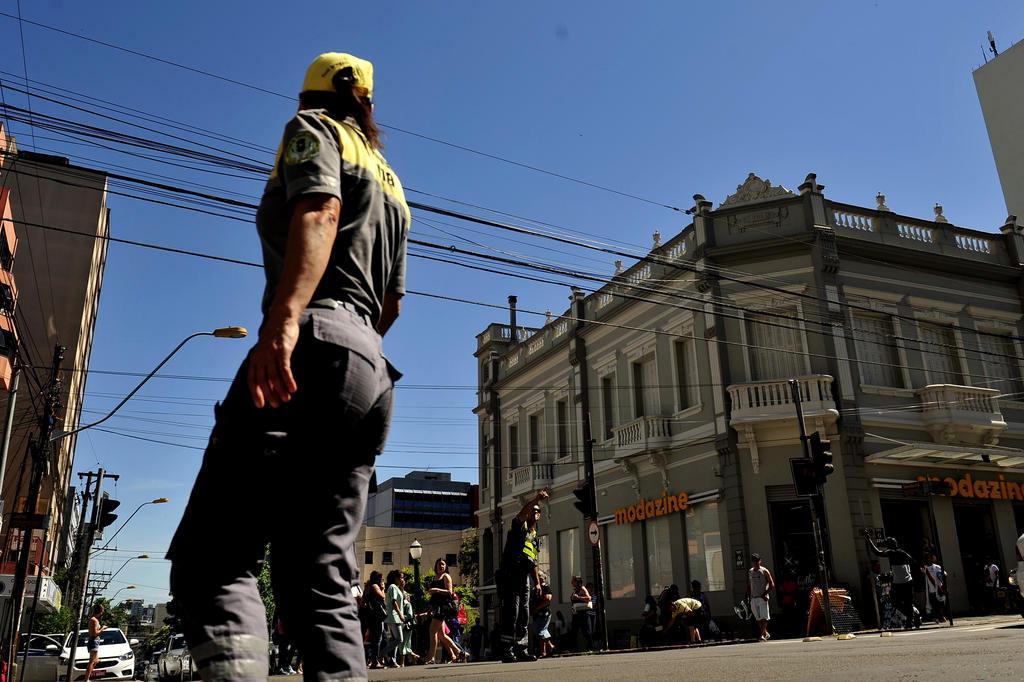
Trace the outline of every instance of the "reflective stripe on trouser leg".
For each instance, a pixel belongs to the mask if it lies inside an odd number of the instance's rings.
[[[203,680],[232,680],[265,679],[268,671],[267,640],[258,636],[249,634],[234,634],[215,637],[189,648],[190,653],[199,673]]]

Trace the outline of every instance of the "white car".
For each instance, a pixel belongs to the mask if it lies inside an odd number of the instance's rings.
[[[131,647],[139,643],[136,639],[128,640],[119,628],[106,628],[98,635],[99,651],[99,659],[92,678],[133,680],[135,667],[135,657]],[[89,637],[87,629],[78,632],[78,640],[76,645],[74,669],[72,680],[84,679],[90,656],[87,647]],[[57,681],[66,682],[66,668],[70,654],[71,634],[66,639],[58,662]]]

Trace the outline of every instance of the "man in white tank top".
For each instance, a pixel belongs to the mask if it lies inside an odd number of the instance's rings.
[[[770,619],[769,602],[770,591],[774,588],[774,580],[769,570],[761,565],[761,559],[758,553],[752,553],[751,558],[751,567],[748,573],[747,595],[749,599],[751,611],[760,629],[760,641],[766,641],[771,638],[767,628]]]

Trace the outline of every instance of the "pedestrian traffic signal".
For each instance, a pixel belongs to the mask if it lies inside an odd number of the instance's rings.
[[[592,492],[592,488],[587,481],[575,489],[573,493],[577,499],[573,505],[587,518],[592,518],[596,516],[596,507]]]
[[[98,513],[97,531],[101,531],[113,523],[118,518],[117,514],[112,513],[120,506],[120,501],[116,500],[110,498],[108,493],[103,493],[100,501]]]
[[[801,496],[813,496],[818,494],[818,483],[814,467],[813,462],[804,457],[794,458],[790,459],[794,483],[797,494]]]
[[[830,449],[830,441],[822,440],[819,434],[815,432],[809,438],[811,457],[817,483],[823,485],[826,481],[827,477],[834,473],[833,455]]]

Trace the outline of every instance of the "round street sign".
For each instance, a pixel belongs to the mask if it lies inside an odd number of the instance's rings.
[[[598,524],[596,520],[590,520],[588,527],[588,534],[590,541],[593,546],[598,546],[600,537]]]

